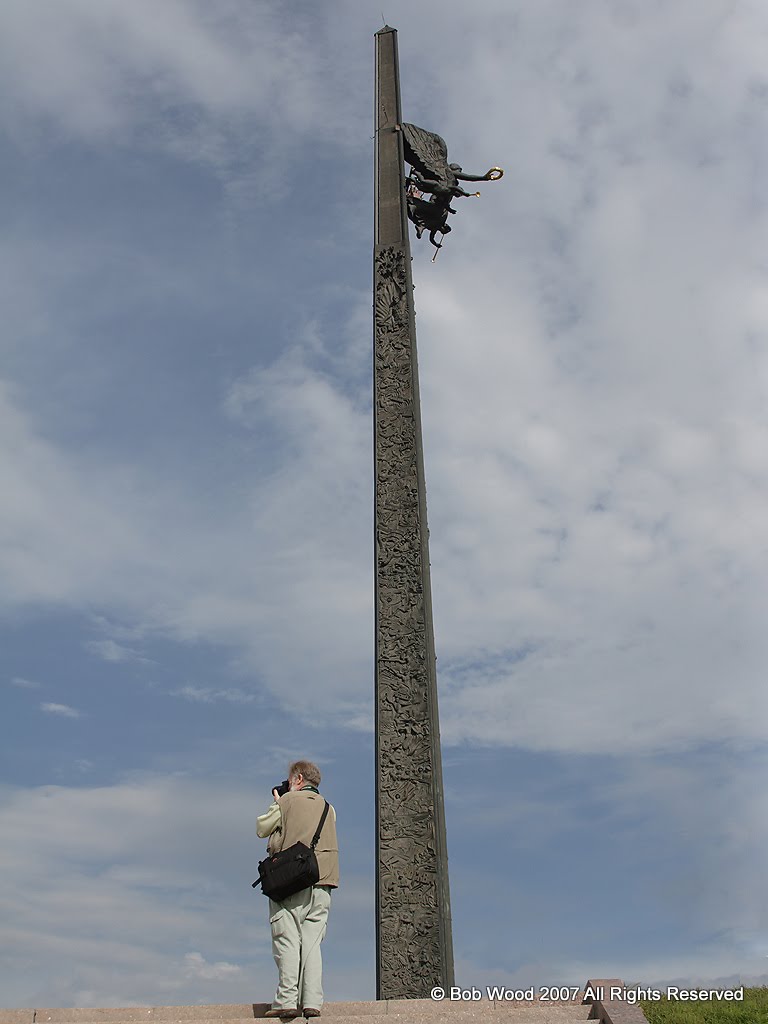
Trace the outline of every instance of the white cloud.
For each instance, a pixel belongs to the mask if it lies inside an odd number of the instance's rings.
[[[241,965],[236,965],[225,962],[208,963],[199,952],[191,952],[184,955],[184,972],[187,977],[198,978],[206,980],[225,980],[234,975],[241,973],[242,969]]]
[[[473,312],[453,299],[460,285],[450,278],[418,288],[419,311],[430,327],[421,333],[432,567],[439,665],[445,696],[441,701],[446,739],[589,751],[599,726],[603,750],[672,748],[709,737],[763,737],[766,717],[747,710],[766,706],[761,674],[767,655],[764,632],[755,614],[768,578],[764,472],[746,461],[758,457],[768,433],[750,368],[747,338],[752,325],[735,301],[730,307],[731,331],[725,336],[717,312],[700,314],[715,325],[709,333],[680,334],[675,344],[709,367],[706,385],[689,392],[687,363],[675,370],[661,348],[649,353],[642,378],[634,361],[623,368],[580,349],[586,330],[572,331],[569,373],[560,370],[561,350],[548,339],[529,297],[514,293],[508,312],[497,309],[491,296],[501,284],[463,273]],[[711,288],[713,305],[722,301],[717,287]]]
[[[596,726],[608,751],[682,749],[721,735],[732,743],[764,737],[766,640],[758,617],[767,578],[766,492],[768,307],[761,253],[765,226],[755,177],[759,19],[719,1],[705,11],[677,6],[663,20],[654,8],[556,5],[556,13],[483,5],[495,28],[469,10],[436,25],[431,4],[410,15],[400,48],[414,118],[446,134],[452,157],[506,165],[505,179],[464,204],[435,266],[424,244],[414,248],[433,585],[445,739],[569,751],[591,750]],[[8,543],[3,569],[5,609],[26,605],[97,610],[129,633],[221,643],[251,680],[242,689],[193,687],[185,696],[199,700],[266,689],[306,711],[322,698],[323,713],[365,726],[360,680],[371,675],[370,418],[358,373],[370,346],[360,298],[336,337],[324,337],[311,303],[294,296],[299,339],[282,357],[231,377],[223,412],[255,449],[223,510],[202,502],[194,489],[113,458],[108,465],[45,439],[18,392],[6,390],[0,412],[8,486],[0,526]],[[144,115],[187,103],[234,116],[251,101],[270,130],[269,89],[255,99],[252,76],[276,72],[275,92],[300,77],[287,95],[289,131],[303,133],[328,94],[315,91],[317,63],[300,64],[308,36],[281,41],[271,69],[247,70],[240,60],[256,27],[255,15],[236,2],[215,16],[196,4],[172,3],[148,43],[145,5],[83,4],[61,7],[66,27],[50,80],[34,84],[28,66],[8,65],[29,108],[59,118],[96,82],[106,110],[102,121],[84,99],[74,133],[101,132]],[[6,14],[19,53],[33,28],[26,9],[15,3]],[[441,55],[440,68],[413,56],[428,37]],[[349,34],[359,34],[366,14],[347,4]],[[460,51],[462,86],[443,72]],[[206,136],[230,155],[242,153],[235,140]],[[29,52],[44,52],[51,40],[43,34]],[[329,71],[327,86],[337,101],[339,82]],[[348,107],[331,104],[336,125]]]
[[[513,163],[499,185],[484,187],[482,202],[462,209],[434,271],[417,251],[415,265],[433,585],[445,739],[588,752],[598,740],[603,751],[681,749],[707,739],[764,739],[768,708],[762,680],[768,652],[758,617],[768,579],[768,532],[765,527],[768,369],[768,319],[760,254],[765,225],[740,184],[750,173],[754,142],[747,127],[750,70],[735,59],[732,47],[746,38],[712,34],[715,14],[675,14],[670,25],[638,13],[631,26],[590,4],[564,19],[561,35],[532,11],[521,15],[507,39],[520,60],[486,61],[480,82],[495,74],[499,91],[517,98],[506,120],[472,119],[476,147],[495,154],[518,133]],[[538,30],[555,35],[548,76],[540,75]],[[672,88],[682,59],[693,85],[680,107]],[[706,38],[706,55],[689,42]],[[700,154],[709,145],[716,151],[709,163]],[[461,104],[450,117],[460,130]],[[713,58],[723,75],[711,75]]]
[[[5,838],[0,856],[0,898],[4,906],[0,942],[11,954],[3,984],[4,1005],[84,1006],[167,1005],[271,1001],[276,974],[271,956],[266,901],[250,887],[261,844],[256,837],[254,796],[251,786],[239,787],[229,779],[215,783],[177,777],[145,775],[113,786],[69,788],[54,786],[0,789],[0,830]],[[325,976],[334,979],[333,946],[344,938],[345,910],[337,906],[333,928],[324,948],[332,954]],[[353,900],[349,925],[357,935],[359,910]],[[56,962],[57,970],[40,972],[39,964]]]
[[[758,956],[747,961],[739,955],[727,955],[719,951],[708,954],[698,951],[691,955],[666,955],[638,960],[621,956],[608,956],[601,960],[578,957],[552,959],[539,957],[504,972],[500,980],[500,969],[484,967],[463,959],[457,961],[455,967],[457,978],[461,977],[464,986],[519,988],[552,986],[554,977],[558,986],[584,986],[588,979],[619,978],[630,987],[657,988],[665,995],[667,986],[712,988],[759,987],[768,984],[768,977]]]
[[[120,619],[134,636],[164,636],[186,642],[201,638],[234,646],[244,674],[252,676],[255,665],[266,687],[274,693],[292,692],[299,707],[314,692],[316,704],[328,704],[314,684],[319,672],[340,697],[352,698],[367,662],[371,601],[368,526],[370,425],[368,414],[326,377],[316,375],[305,363],[299,347],[277,365],[233,385],[241,417],[252,416],[258,388],[267,387],[272,399],[262,414],[279,441],[293,452],[274,471],[247,485],[242,500],[227,511],[205,505],[138,468],[89,462],[39,437],[29,418],[20,413],[6,392],[0,411],[6,425],[5,474],[9,498],[0,510],[0,529],[13,541],[4,550],[4,581],[0,601],[8,608],[51,601],[60,606],[100,610],[108,633]],[[111,661],[124,660],[136,649],[111,638],[87,643],[88,650]],[[304,436],[312,439],[309,450],[302,450]],[[302,643],[296,642],[299,623]]]
[[[768,947],[768,933],[765,926],[768,910],[768,893],[763,870],[763,851],[768,840],[766,776],[768,778],[765,745],[744,745],[741,755],[729,755],[721,744],[690,758],[643,759],[634,763],[623,779],[598,786],[594,795],[624,810],[625,819],[632,822],[639,840],[648,830],[646,823],[653,817],[653,831],[662,843],[667,832],[675,846],[681,839],[690,852],[686,858],[671,858],[644,887],[649,900],[659,904],[672,919],[686,923],[695,933],[713,937],[715,947],[729,943],[747,959],[755,960]],[[718,973],[726,974],[738,969],[733,960],[722,964]],[[653,977],[670,977],[671,971],[680,972],[670,964],[665,972]]]
[[[40,704],[40,708],[45,712],[63,717],[72,718],[81,718],[81,712],[67,705],[46,702]]]
[[[581,983],[588,977],[618,977],[650,984],[678,978],[694,984],[740,974],[746,984],[764,984],[768,895],[764,867],[767,751],[763,743],[732,753],[725,744],[710,744],[690,753],[618,757],[603,755],[598,733],[593,756],[553,757],[491,751],[479,755],[490,769],[490,779],[503,779],[504,801],[500,805],[498,786],[486,780],[477,787],[471,769],[479,754],[470,748],[448,754],[447,814],[452,890],[458,918],[495,919],[484,940],[476,935],[472,954],[460,950],[456,976],[475,984],[496,984],[503,975],[524,984]],[[464,885],[477,834],[484,834],[488,848],[503,847],[513,872],[488,860],[486,892],[467,897]],[[513,920],[496,919],[492,894],[505,884]],[[587,915],[601,919],[601,938],[579,934],[577,922]],[[654,936],[665,935],[665,949],[658,956]],[[634,921],[632,935],[626,934],[625,920]],[[517,925],[521,919],[530,922],[522,933]],[[462,772],[450,761],[462,757]]]
[[[147,0],[124,5],[112,0],[66,0],[47,6],[45,18],[34,17],[22,0],[10,0],[0,13],[0,81],[6,100],[0,107],[0,114],[12,136],[29,145],[43,127],[47,138],[137,146],[163,150],[212,168],[221,176],[230,195],[242,202],[264,201],[280,190],[289,152],[310,136],[316,144],[329,143],[329,121],[333,124],[335,146],[350,144],[349,120],[367,130],[367,116],[344,88],[344,69],[323,59],[316,32],[300,18],[287,31],[282,12],[234,0],[212,7],[194,0],[168,0],[160,12]]]
[[[2,556],[4,585],[0,594],[0,604],[10,607],[48,600],[67,604],[77,591],[87,592],[100,577],[106,563],[111,563],[116,556],[141,561],[140,540],[130,521],[116,514],[121,500],[127,498],[125,478],[121,486],[116,473],[110,482],[118,492],[110,496],[110,485],[103,487],[98,478],[91,477],[88,467],[71,458],[37,435],[29,419],[10,398],[8,388],[0,386],[0,421],[5,437],[2,454],[4,498],[0,511],[0,534],[8,541]],[[54,493],[60,500],[51,503]]]
[[[28,689],[36,689],[40,688],[40,683],[35,681],[29,680],[22,677],[15,677],[10,680],[11,685],[19,688]]]
[[[217,690],[201,687],[185,686],[176,690],[170,691],[170,695],[182,697],[190,701],[200,703],[214,703],[218,701],[240,704],[253,702],[256,698],[255,694],[246,692],[235,688],[223,690]]]
[[[143,657],[135,650],[127,646],[118,643],[111,639],[99,641],[89,641],[84,644],[86,650],[108,662],[136,661],[148,663],[149,659]]]
[[[0,830],[5,838],[0,856],[0,895],[4,908],[0,940],[12,953],[3,995],[6,1005],[122,1005],[269,1001],[274,980],[264,901],[244,901],[257,855],[253,786],[180,777],[141,775],[113,786],[13,788],[0,789]],[[618,953],[601,961],[549,953],[522,965],[504,963],[504,971],[461,953],[456,970],[461,983],[580,984],[595,973],[651,983],[676,977],[706,981],[736,972],[763,980],[764,860],[766,833],[764,758],[756,758],[749,771],[723,779],[723,762],[715,754],[697,761],[638,759],[620,776],[593,788],[583,808],[600,807],[599,826],[613,842],[628,829],[639,856],[645,842],[657,848],[662,869],[653,877],[636,862],[627,898],[658,901],[670,926],[695,918],[708,943],[692,952],[665,951],[664,957]],[[491,823],[520,850],[516,837],[522,825],[532,825],[535,834],[518,836],[535,851],[560,843],[580,821],[566,795],[553,789],[547,806],[535,806],[544,791],[527,786],[521,800],[512,784],[506,823],[482,815],[498,803],[491,789],[456,801],[457,828],[466,837]],[[342,951],[349,932],[364,947],[372,909],[370,880],[350,873],[350,861],[362,859],[349,843],[363,834],[345,813],[345,873],[325,947],[327,979],[348,997],[370,998],[371,972],[353,978]],[[510,927],[507,908],[495,905],[483,921],[489,940]],[[593,870],[587,849],[572,858],[574,878]],[[622,927],[625,911],[619,906],[605,912],[603,929]],[[536,884],[522,880],[521,904],[542,898]],[[454,895],[461,894],[466,870],[457,864],[451,869]],[[40,974],[39,963],[54,960],[59,970]],[[457,947],[467,949],[465,931],[456,934]],[[482,904],[473,899],[472,923]],[[563,909],[547,908],[556,921]]]

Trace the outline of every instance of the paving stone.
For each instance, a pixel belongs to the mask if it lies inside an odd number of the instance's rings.
[[[35,1024],[47,1024],[47,1022],[57,1022],[66,1021],[75,1024],[88,1024],[101,1021],[117,1021],[134,1022],[152,1019],[153,1012],[151,1007],[143,1006],[117,1008],[50,1008],[36,1009]],[[186,1007],[179,1007],[178,1009],[182,1014]]]
[[[210,1005],[179,1007],[152,1007],[153,1018],[157,1020],[180,1020],[225,1019],[230,1020],[234,1018],[243,1019],[261,1016],[271,1007],[271,1002],[235,1004]]]
[[[398,1000],[363,1003],[334,1003],[323,1006],[322,1017],[336,1024],[371,1024],[371,1016],[385,1016],[388,1024],[418,1024],[448,1019],[454,1024],[468,1024],[491,1017],[499,1024],[509,1021],[518,1024],[580,1024],[587,1019],[589,1006],[516,1005],[486,1000],[472,1003],[447,1002],[443,1004],[429,1000]],[[0,1024],[115,1024],[136,1024],[143,1020],[156,1020],[169,1024],[248,1024],[255,1019],[263,1019],[269,1003],[209,1007],[201,1006],[105,1008],[51,1008],[40,1011],[28,1010],[0,1011]]]
[[[393,1000],[325,1003],[321,1016],[331,1024],[372,1024],[372,1017],[386,1017],[386,1024],[435,1024],[446,1019],[452,1024],[470,1024],[490,1018],[495,1024],[584,1024],[593,1008],[576,1000],[559,1002],[536,1000],[507,1001],[485,999],[474,1001],[420,999],[416,1000]],[[0,1024],[139,1024],[143,1021],[157,1021],[163,1024],[250,1024],[255,1019],[263,1019],[271,1004],[264,1002],[245,1004],[228,1004],[201,1006],[140,1006],[117,1008],[55,1008],[0,1011]]]
[[[388,1010],[388,1001],[383,1000],[379,1001],[340,1002],[326,1002],[322,1009],[322,1016],[336,1018],[340,1016],[366,1016],[386,1014]]]

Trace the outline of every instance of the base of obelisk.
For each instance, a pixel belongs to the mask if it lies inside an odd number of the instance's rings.
[[[647,1019],[639,1007],[619,1000],[599,1000],[583,1001],[583,992],[576,993],[573,999],[553,1001],[539,998],[531,1000],[472,998],[472,989],[465,991],[466,998],[381,1000],[366,1002],[332,1002],[324,1004],[319,1022],[326,1020],[331,1024],[385,1024],[371,1018],[386,1017],[386,1024],[432,1024],[447,1020],[451,1024],[468,1024],[489,1020],[495,1024],[576,1024],[587,1021],[595,1021],[601,1024],[647,1024]],[[170,1024],[242,1024],[265,1017],[270,1003],[196,1006],[137,1006],[122,1008],[51,1008],[0,1010],[0,1024],[136,1024],[140,1021],[159,1021]],[[587,990],[610,992],[611,987],[624,987],[618,978],[587,981]],[[304,1024],[305,1017],[296,1018],[298,1024]]]

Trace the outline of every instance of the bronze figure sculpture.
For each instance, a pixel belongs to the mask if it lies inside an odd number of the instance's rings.
[[[431,243],[439,250],[442,243],[437,241],[435,236],[438,232],[443,236],[452,230],[447,221],[448,215],[457,213],[450,204],[454,198],[461,197],[480,196],[479,192],[469,193],[459,185],[459,181],[469,181],[497,180],[503,176],[503,169],[494,166],[483,175],[465,174],[460,164],[448,163],[446,143],[442,137],[409,123],[400,124],[403,136],[405,158],[412,169],[406,181],[407,216],[415,225],[418,239],[427,229]],[[426,194],[430,195],[428,201],[422,197]]]

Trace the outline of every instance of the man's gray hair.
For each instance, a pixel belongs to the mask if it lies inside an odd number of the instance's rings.
[[[299,760],[294,762],[289,766],[288,775],[289,779],[294,776],[301,774],[306,782],[313,786],[318,787],[321,780],[321,774],[319,768],[313,763],[306,760]]]

